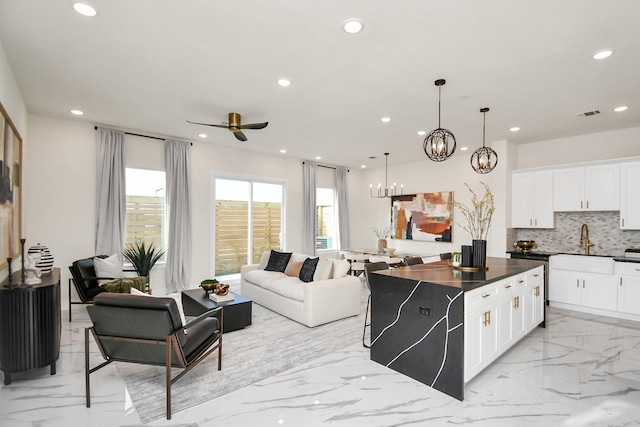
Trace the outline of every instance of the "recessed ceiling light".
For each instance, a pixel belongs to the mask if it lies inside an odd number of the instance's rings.
[[[359,166],[364,169],[364,168],[368,167],[367,166],[363,164],[364,165]]]
[[[287,150],[283,149],[281,149],[280,152],[281,153],[283,154],[287,152]]]
[[[615,113],[616,112],[620,112],[624,111],[628,109],[628,106],[621,106],[614,108]]]
[[[207,138],[208,135],[203,133],[202,133],[198,135],[199,137],[205,139],[203,138]]]
[[[351,34],[355,34],[361,31],[363,27],[363,25],[360,21],[360,20],[354,18],[350,18],[344,23],[343,27],[346,32]]]
[[[321,160],[323,158],[320,156],[315,156],[316,161],[317,160]]]
[[[512,132],[518,132],[520,129],[520,127],[511,127],[509,130]]]
[[[594,59],[598,60],[607,58],[613,54],[613,50],[607,49],[603,50],[601,50],[594,53],[593,58]]]
[[[467,151],[468,149],[468,147],[464,146],[465,147],[461,147],[460,150],[463,151]]]
[[[76,12],[84,16],[90,17],[94,17],[97,13],[96,9],[89,5],[85,3],[83,3],[77,2],[79,3],[74,3],[73,7]]]
[[[380,120],[384,123],[387,123],[391,121],[391,118],[387,117],[384,117]]]
[[[287,87],[291,85],[291,81],[290,80],[285,78],[282,78],[277,81],[277,82],[280,86],[285,87]]]
[[[74,109],[73,110],[69,111],[73,114],[77,116],[80,116],[84,114],[84,112],[80,110]]]
[[[420,131],[418,131],[417,134],[421,136],[422,136],[426,135],[426,131],[422,130]]]

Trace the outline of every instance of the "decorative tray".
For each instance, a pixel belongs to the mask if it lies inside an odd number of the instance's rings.
[[[488,271],[489,267],[469,267],[457,266],[450,265],[452,269],[463,271],[466,272],[473,272]]]

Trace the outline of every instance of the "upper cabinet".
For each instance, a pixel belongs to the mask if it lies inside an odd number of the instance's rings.
[[[620,166],[620,181],[621,185],[620,192],[620,228],[625,229],[640,230],[640,191],[638,190],[640,181],[640,162],[633,162],[631,163],[622,163]]]
[[[613,211],[620,210],[620,164],[607,164],[603,165],[555,169],[553,179],[553,211]]]
[[[552,170],[542,170],[544,171],[526,172],[516,172],[512,173],[512,228],[554,228],[553,190],[553,180],[554,178]]]

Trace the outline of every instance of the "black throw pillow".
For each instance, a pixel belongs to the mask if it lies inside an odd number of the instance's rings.
[[[291,257],[293,253],[281,252],[271,250],[270,258],[264,270],[269,271],[284,272]]]
[[[304,282],[309,282],[313,281],[314,274],[319,261],[319,257],[314,258],[307,258],[304,262],[300,271],[299,275],[299,279]]]

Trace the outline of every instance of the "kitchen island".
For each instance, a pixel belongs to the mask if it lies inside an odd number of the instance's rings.
[[[454,269],[445,261],[373,272],[370,279],[371,293],[371,359],[460,400],[464,399],[464,384],[535,327],[544,323],[544,263],[539,261],[489,257],[487,261],[488,271],[463,271]]]

